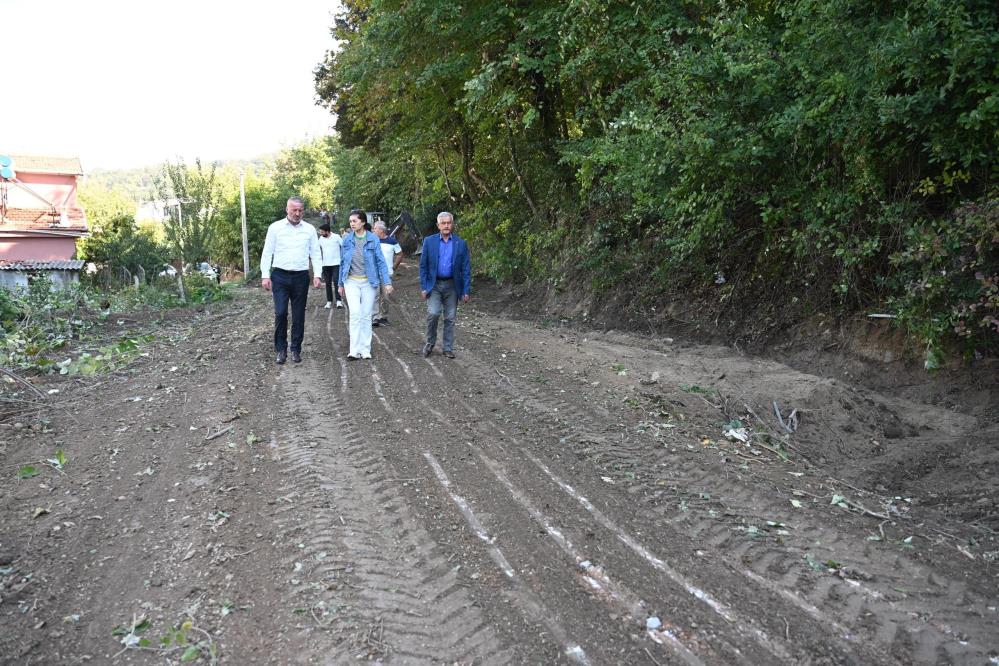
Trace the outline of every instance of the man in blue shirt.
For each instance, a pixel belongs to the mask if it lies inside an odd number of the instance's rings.
[[[471,276],[470,257],[467,245],[464,240],[453,234],[453,215],[448,212],[440,212],[437,217],[437,226],[440,233],[425,238],[423,242],[420,263],[421,296],[428,301],[426,341],[422,351],[424,357],[430,356],[436,343],[438,321],[443,310],[444,322],[442,352],[445,357],[453,359],[454,327],[458,300],[465,302],[470,301]]]

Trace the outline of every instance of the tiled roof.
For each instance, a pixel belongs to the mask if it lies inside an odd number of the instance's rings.
[[[70,231],[86,231],[87,229],[85,217],[83,211],[77,208],[71,208],[66,211],[68,225],[61,225],[59,212],[49,208],[19,208],[11,207],[6,210],[4,218],[0,220],[0,231],[7,230],[45,230],[56,229]]]
[[[15,172],[41,173],[69,175],[84,175],[79,157],[32,156],[26,155],[16,155],[10,154],[13,162],[12,167]]]
[[[85,264],[85,260],[53,260],[49,261],[33,260],[0,260],[0,271],[6,270],[15,271],[50,270],[81,270]]]

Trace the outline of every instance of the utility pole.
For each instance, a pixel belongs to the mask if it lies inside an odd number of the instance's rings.
[[[178,272],[178,283],[181,301],[182,303],[186,303],[186,297],[184,281],[184,266],[186,258],[183,252],[181,252],[180,270]],[[178,219],[178,228],[183,230],[182,211],[182,202],[178,197],[177,201]]]
[[[242,231],[242,248],[244,272],[244,281],[250,270],[250,265],[248,249],[248,234],[245,195],[244,177],[245,173],[242,168],[240,171],[240,199],[241,209]]]

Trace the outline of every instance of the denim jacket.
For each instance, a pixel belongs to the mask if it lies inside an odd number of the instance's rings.
[[[365,270],[369,283],[374,287],[391,284],[391,280],[383,254],[380,248],[380,240],[371,232],[366,232],[362,250],[365,254]],[[351,260],[358,240],[352,230],[342,242],[340,272],[340,284],[344,284],[350,271]]]

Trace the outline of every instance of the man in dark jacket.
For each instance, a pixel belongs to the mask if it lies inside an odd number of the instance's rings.
[[[422,351],[424,357],[430,356],[436,343],[438,322],[443,310],[444,322],[442,350],[444,356],[453,359],[454,327],[458,300],[465,302],[470,301],[471,279],[471,270],[469,250],[465,241],[452,233],[453,227],[453,215],[448,212],[440,212],[437,217],[437,226],[440,233],[428,237],[423,240],[420,263],[421,296],[428,302],[426,341]]]

